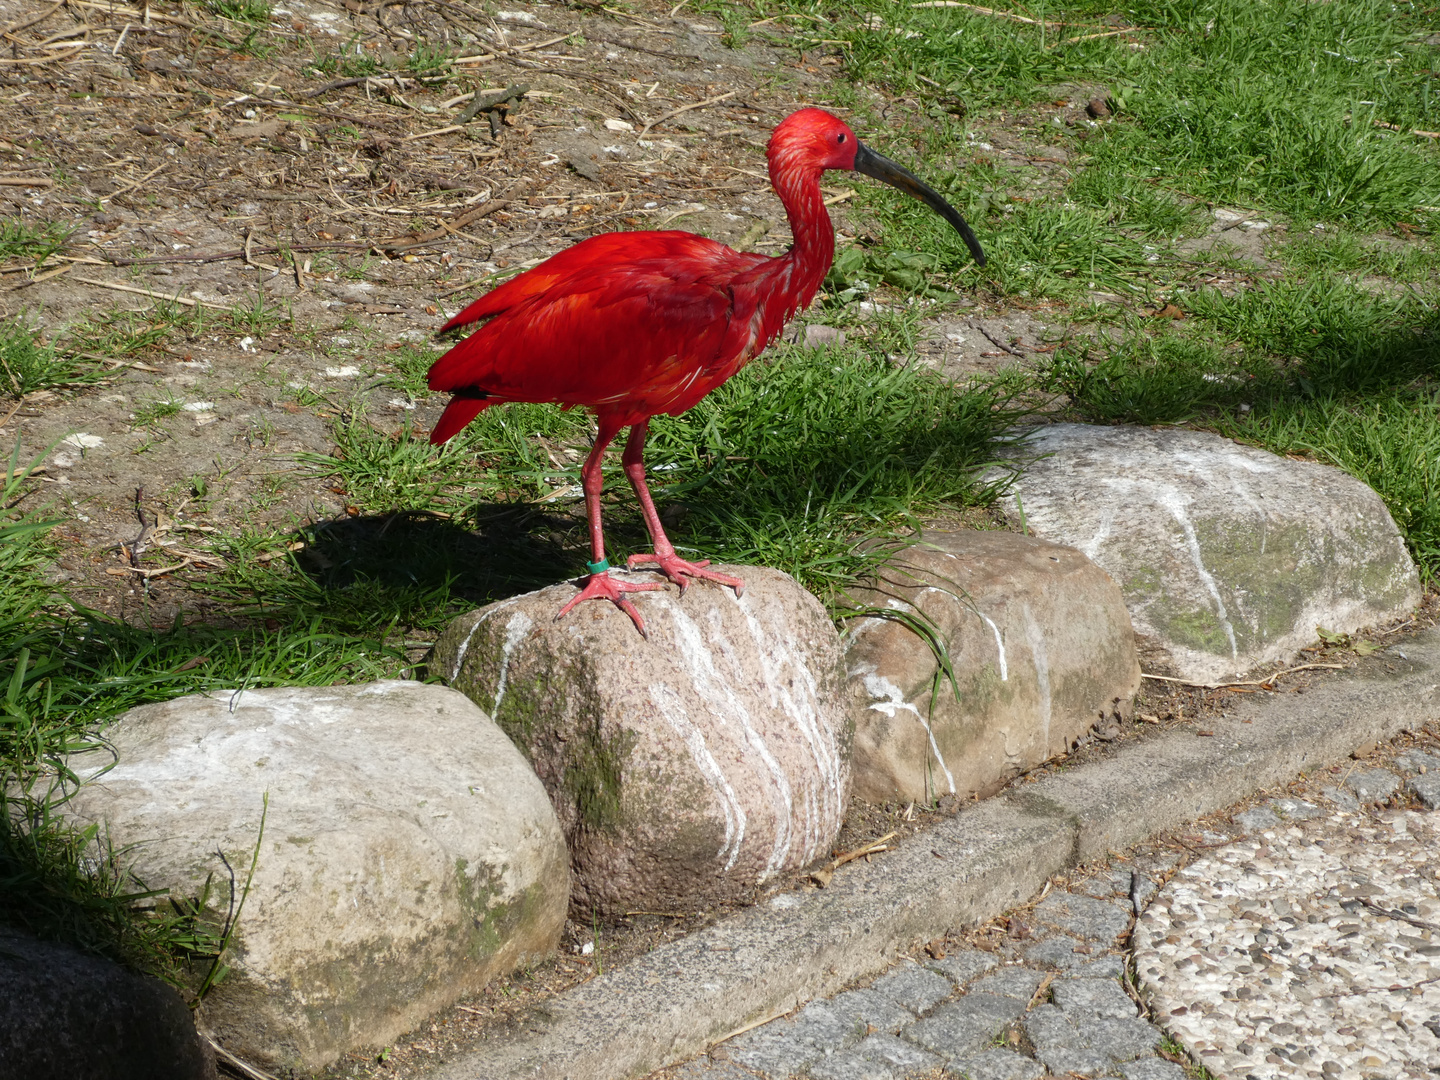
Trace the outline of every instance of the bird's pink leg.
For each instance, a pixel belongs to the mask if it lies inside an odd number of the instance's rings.
[[[732,576],[706,570],[710,560],[703,560],[693,563],[679,557],[664,531],[646,483],[643,461],[643,450],[648,428],[648,420],[632,426],[622,458],[625,471],[637,494],[647,528],[650,533],[655,550],[653,554],[637,554],[629,557],[626,564],[631,567],[641,563],[658,563],[660,571],[680,586],[682,594],[692,578],[708,579],[734,588],[738,597],[743,593],[744,582]]]
[[[582,591],[564,605],[556,616],[557,621],[584,600],[609,599],[628,615],[643,636],[648,636],[641,616],[636,608],[624,597],[625,593],[659,590],[666,587],[659,583],[623,583],[611,578],[605,554],[600,502],[603,483],[601,464],[604,451],[622,425],[607,417],[601,417],[595,444],[582,469],[582,485],[585,495],[587,515],[591,536],[593,562],[589,563],[590,575]]]

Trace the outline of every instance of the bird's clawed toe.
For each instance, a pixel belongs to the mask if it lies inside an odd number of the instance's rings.
[[[627,567],[632,569],[641,564],[654,566],[680,587],[682,595],[693,579],[710,580],[735,589],[737,598],[742,595],[744,584],[740,578],[704,569],[711,564],[709,560],[690,562],[674,554],[666,555],[649,553],[632,555],[627,560]]]
[[[659,582],[643,583],[622,582],[613,578],[606,572],[591,574],[580,592],[568,601],[554,617],[558,621],[583,601],[595,599],[608,599],[629,616],[643,637],[649,637],[641,615],[632,603],[626,599],[624,594],[629,593],[663,590],[667,586]]]

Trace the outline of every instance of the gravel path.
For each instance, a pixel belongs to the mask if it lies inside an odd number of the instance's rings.
[[[1420,1080],[1440,1073],[1440,873],[1440,814],[1399,808],[1373,813],[1344,791],[1333,788],[1327,809],[1299,799],[1249,812],[1256,833],[1182,869],[1139,920],[1134,934],[1136,969],[1156,1013],[1217,1079],[1254,1077],[1401,1078]],[[1405,771],[1417,770],[1413,781],[1424,804],[1435,805],[1440,778],[1440,757],[1412,752],[1396,763]],[[1391,770],[1373,769],[1351,775],[1349,792],[1387,797],[1401,781]]]
[[[1440,862],[1440,756],[1410,749],[1385,768],[1355,766],[1341,776],[1321,774],[1300,797],[1273,798],[1194,838],[1203,854],[1184,866],[1178,853],[1139,853],[1049,893],[984,948],[930,949],[875,980],[733,1037],[705,1056],[655,1075],[651,1080],[900,1080],[914,1077],[1025,1080],[1067,1075],[1152,1080],[1204,1077],[1196,1061],[1216,1080],[1311,1077],[1328,1080],[1433,1080],[1440,1068]],[[1127,974],[1132,935],[1137,995]]]

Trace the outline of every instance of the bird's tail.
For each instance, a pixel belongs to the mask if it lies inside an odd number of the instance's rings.
[[[430,434],[430,443],[436,445],[443,444],[460,431],[482,411],[496,402],[493,398],[484,397],[454,396],[450,401]]]

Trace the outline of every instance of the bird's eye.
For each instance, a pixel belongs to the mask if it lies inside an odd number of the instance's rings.
[[[844,143],[846,139],[846,134],[842,133],[837,136],[837,142]]]

